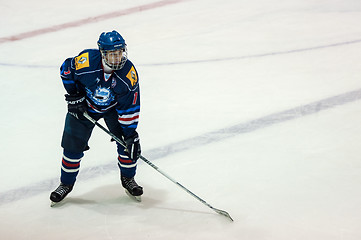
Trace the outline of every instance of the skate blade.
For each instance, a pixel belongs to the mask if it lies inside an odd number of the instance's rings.
[[[125,189],[126,194],[132,199],[138,202],[141,202],[141,196],[133,196],[132,193],[131,195],[129,191]]]
[[[55,202],[51,201],[50,206],[50,207],[54,207],[61,206],[64,204],[64,200],[63,200],[59,202]]]

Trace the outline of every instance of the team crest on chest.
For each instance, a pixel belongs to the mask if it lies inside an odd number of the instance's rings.
[[[96,104],[100,106],[107,106],[116,98],[110,89],[110,87],[106,88],[108,87],[97,86],[97,88],[93,91],[87,88],[86,87],[87,95],[95,104]]]

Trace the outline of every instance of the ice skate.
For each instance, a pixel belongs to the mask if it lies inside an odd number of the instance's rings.
[[[53,206],[57,203],[61,201],[72,191],[73,187],[73,185],[66,185],[62,183],[61,183],[56,190],[53,191],[50,196],[50,200],[52,201],[51,206]]]
[[[131,178],[127,178],[122,176],[121,179],[122,186],[125,188],[125,191],[128,195],[130,197],[137,201],[141,202],[141,196],[143,193],[143,188],[137,184],[133,177]]]

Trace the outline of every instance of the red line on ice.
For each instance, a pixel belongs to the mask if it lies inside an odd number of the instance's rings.
[[[0,44],[4,43],[9,42],[17,41],[25,39],[52,32],[63,30],[68,28],[80,26],[96,22],[103,21],[109,19],[140,12],[172,4],[179,3],[185,0],[164,0],[162,1],[155,2],[148,4],[142,5],[130,8],[124,10],[120,10],[92,17],[62,24],[57,25],[36,30],[25,32],[7,37],[0,38]]]

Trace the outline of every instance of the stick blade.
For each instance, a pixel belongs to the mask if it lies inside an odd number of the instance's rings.
[[[226,213],[226,211],[214,208],[212,209],[217,213],[226,217],[233,222],[234,220],[233,219],[227,211]]]

